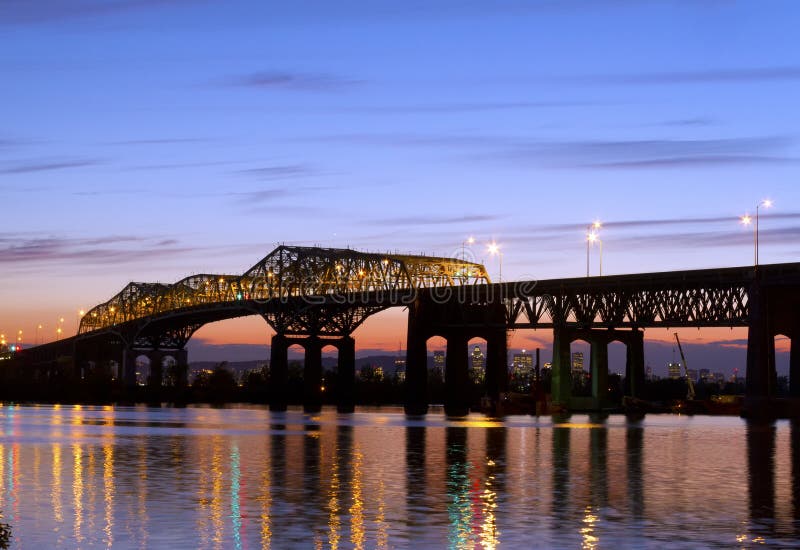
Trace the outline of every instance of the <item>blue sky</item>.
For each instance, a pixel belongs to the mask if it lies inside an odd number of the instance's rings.
[[[776,204],[761,220],[761,262],[797,261],[800,230],[796,97],[800,96],[800,4],[792,1],[527,1],[285,2],[129,0],[21,1],[0,1],[0,186],[5,204],[0,230],[0,329],[8,331],[104,301],[131,280],[172,282],[194,272],[242,272],[281,242],[445,254],[457,253],[468,234],[479,241],[471,252],[497,275],[499,264],[486,254],[484,243],[495,239],[503,249],[503,279],[575,276],[585,272],[584,228],[592,219],[602,219],[605,274],[749,264],[752,260],[752,232],[737,225],[737,217],[769,196]]]

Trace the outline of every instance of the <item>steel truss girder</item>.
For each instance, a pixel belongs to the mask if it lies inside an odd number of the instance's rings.
[[[263,311],[262,315],[278,334],[297,336],[305,336],[309,335],[335,337],[349,336],[368,316],[386,309],[389,305],[369,305],[333,304],[312,306],[307,304],[302,304],[298,307],[291,307],[298,302],[290,302],[289,304],[281,303],[281,307]]]
[[[423,289],[474,285],[491,282],[483,265],[451,258],[370,253],[341,249],[280,246],[242,275],[199,274],[187,277],[171,285],[155,283],[131,283],[110,300],[93,308],[82,318],[79,333],[83,334],[154,317],[164,318],[172,313],[191,309],[223,306],[249,301],[263,302],[301,297],[342,297],[342,302],[348,301],[347,297],[357,293],[396,292],[408,289]]]
[[[714,326],[725,327],[746,326],[749,318],[748,288],[741,284],[721,285],[652,290],[648,289],[636,290],[599,289],[587,292],[535,293],[528,296],[515,296],[506,298],[507,323],[510,328],[546,328],[555,326],[592,327],[651,327]]]

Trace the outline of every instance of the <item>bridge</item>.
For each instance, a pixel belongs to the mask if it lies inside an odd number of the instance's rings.
[[[607,405],[608,344],[617,340],[627,346],[626,394],[639,396],[644,380],[643,329],[662,327],[748,327],[748,344],[746,381],[748,401],[758,404],[774,396],[776,387],[774,336],[781,334],[791,339],[790,392],[800,397],[800,333],[800,263],[627,275],[492,283],[483,265],[454,258],[372,253],[344,249],[280,246],[243,274],[195,274],[173,284],[130,283],[114,297],[87,312],[75,337],[24,350],[23,359],[31,369],[51,368],[66,356],[79,374],[115,362],[126,385],[135,385],[135,358],[143,354],[151,360],[150,384],[161,385],[163,358],[172,357],[179,366],[178,382],[184,384],[188,359],[185,347],[194,332],[207,323],[249,315],[259,315],[276,331],[271,341],[269,403],[272,410],[285,410],[289,345],[298,344],[305,348],[304,406],[307,411],[318,411],[322,402],[322,347],[332,345],[338,349],[339,411],[354,410],[355,344],[352,333],[369,316],[390,307],[408,307],[408,321],[405,408],[410,415],[427,412],[427,340],[436,335],[447,340],[445,408],[448,414],[461,415],[468,411],[467,341],[478,336],[487,341],[485,392],[494,401],[507,389],[507,331],[522,329],[553,329],[552,400],[557,407],[599,409]],[[592,396],[581,400],[571,395],[569,344],[580,339],[591,345]]]

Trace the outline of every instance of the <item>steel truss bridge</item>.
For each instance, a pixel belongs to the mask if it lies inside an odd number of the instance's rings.
[[[747,379],[748,394],[768,399],[775,390],[774,335],[782,334],[792,338],[791,375],[792,392],[800,396],[800,345],[795,346],[794,334],[800,335],[800,263],[629,275],[492,283],[483,265],[454,258],[372,253],[344,249],[280,246],[241,275],[215,274],[192,275],[173,284],[130,283],[115,296],[90,310],[82,319],[77,336],[24,351],[28,364],[43,364],[60,355],[72,357],[75,365],[113,360],[121,364],[125,381],[133,384],[134,358],[143,353],[159,358],[167,354],[186,364],[185,345],[195,331],[207,323],[248,315],[260,315],[274,328],[271,351],[272,408],[286,408],[281,396],[286,377],[287,348],[296,342],[305,348],[306,407],[311,411],[320,407],[321,347],[330,344],[339,349],[340,410],[352,410],[352,397],[347,390],[354,378],[354,344],[351,334],[370,315],[390,307],[405,306],[409,309],[406,385],[408,413],[424,413],[427,409],[427,339],[436,334],[448,341],[446,373],[448,413],[464,414],[467,374],[466,342],[477,335],[487,340],[486,393],[496,400],[507,384],[507,329],[552,329],[554,333],[553,400],[567,408],[574,402],[569,389],[569,344],[578,338],[591,343],[593,379],[600,381],[589,407],[598,409],[604,405],[603,377],[607,375],[607,344],[615,339],[628,345],[627,392],[635,396],[644,379],[642,329],[657,327],[749,327]],[[158,371],[154,383],[161,383]]]

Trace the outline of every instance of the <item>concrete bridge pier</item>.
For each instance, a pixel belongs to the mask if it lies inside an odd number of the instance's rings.
[[[485,387],[486,393],[493,403],[497,403],[501,393],[508,392],[508,361],[507,338],[506,331],[503,329],[495,331],[486,338],[487,344],[486,370]]]
[[[124,345],[120,364],[122,372],[121,374],[121,378],[125,387],[132,390],[136,385],[136,359],[139,353],[130,347]]]
[[[349,336],[344,336],[338,343],[338,367],[337,390],[338,394],[337,411],[340,413],[350,413],[354,412],[355,404],[355,340]]]
[[[466,334],[459,332],[448,334],[447,340],[445,370],[445,412],[447,416],[465,416],[469,413],[470,405],[470,389],[468,366],[468,355],[467,350],[468,338]]]
[[[625,385],[626,389],[625,394],[632,397],[641,397],[643,391],[645,378],[644,348],[643,343],[644,332],[637,329],[627,333],[627,338],[623,341],[627,344]]]
[[[605,339],[593,338],[590,342],[590,367],[592,387],[593,409],[598,410],[602,409],[606,404],[608,400],[608,343]]]
[[[746,411],[766,411],[766,403],[775,393],[777,382],[777,374],[775,368],[774,336],[770,321],[769,305],[765,288],[754,282],[750,288],[748,304],[749,309],[746,383]]]
[[[791,335],[790,354],[790,376],[789,380],[790,388],[790,396],[794,398],[800,398],[800,332],[796,332]]]
[[[163,369],[162,364],[165,354],[159,350],[154,350],[147,353],[150,365],[149,367],[150,371],[146,384],[151,388],[160,388],[163,383]]]
[[[409,304],[407,344],[405,392],[405,400],[404,409],[406,415],[425,415],[428,410],[428,380],[426,334],[422,326],[420,302]]]
[[[636,397],[642,394],[644,382],[644,359],[643,332],[639,330],[624,331],[603,329],[587,329],[563,327],[555,327],[554,332],[551,392],[553,405],[560,409],[600,410],[608,405],[608,345],[615,340],[625,344],[627,348],[626,371],[626,395]],[[590,344],[590,367],[592,386],[591,398],[572,397],[571,361],[570,346],[574,340],[582,340]]]
[[[571,365],[570,346],[572,341],[569,329],[562,327],[554,327],[553,348],[553,354],[551,376],[551,400],[554,408],[559,409],[569,409],[571,398]]]
[[[321,342],[318,336],[311,336],[307,338],[305,345],[305,356],[303,378],[303,406],[304,412],[311,413],[315,413],[320,411],[322,407],[322,358],[321,353],[322,347]]]
[[[283,412],[287,410],[288,355],[289,342],[285,335],[279,333],[274,335],[271,340],[269,382],[269,410],[275,412]]]

